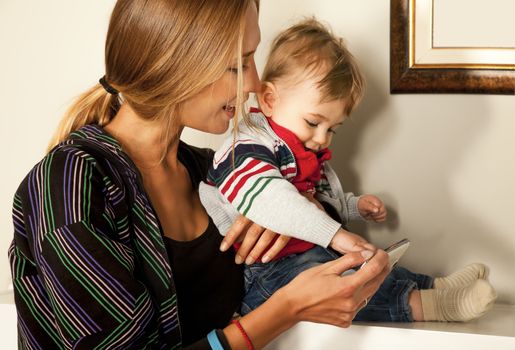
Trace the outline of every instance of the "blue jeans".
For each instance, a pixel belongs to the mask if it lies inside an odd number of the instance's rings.
[[[244,275],[245,279],[245,294],[240,312],[244,315],[256,308],[268,299],[274,292],[288,283],[301,272],[310,268],[333,260],[339,257],[337,253],[319,246],[315,247],[301,254],[295,254],[267,263],[256,263],[245,267]],[[414,289],[427,289],[433,286],[433,278],[426,275],[413,273],[402,267],[394,267],[366,307],[359,311],[354,320],[357,321],[412,322],[413,318],[408,303],[409,293]]]

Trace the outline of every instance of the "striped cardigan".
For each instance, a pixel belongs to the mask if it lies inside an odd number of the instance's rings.
[[[30,171],[15,194],[13,208],[14,238],[8,252],[12,273],[18,317],[19,347],[29,349],[143,349],[149,348],[174,349],[181,347],[181,341],[176,296],[171,269],[156,215],[144,191],[136,168],[117,142],[96,125],[88,125],[73,133],[69,139],[58,146]]]
[[[241,214],[258,224],[275,232],[327,247],[339,228],[350,220],[363,220],[357,208],[358,197],[351,193],[344,193],[337,175],[328,162],[324,162],[322,179],[315,184],[316,198],[321,202],[325,202],[336,210],[341,222],[335,220],[299,193],[295,186],[289,181],[297,175],[297,168],[294,156],[287,144],[275,133],[262,113],[256,112],[249,114],[253,128],[241,123],[235,138],[229,136],[215,154],[212,166],[208,174],[208,183],[201,183],[199,190],[202,203],[222,234],[226,233],[236,218]]]

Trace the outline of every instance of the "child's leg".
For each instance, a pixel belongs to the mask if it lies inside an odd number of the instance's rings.
[[[338,258],[338,254],[316,245],[315,247],[303,253],[284,257],[285,258],[267,263],[257,263],[250,265],[246,265],[244,273],[245,281],[245,295],[242,302],[241,310],[241,314],[244,315],[256,308],[264,302],[276,291],[287,284],[299,274],[304,271],[310,268],[333,260]]]
[[[417,293],[413,292],[410,299],[413,312],[413,316],[415,320],[433,321],[467,321],[478,318],[486,313],[492,306],[497,296],[495,290],[486,280],[478,279],[466,287],[447,289],[433,289],[421,290]],[[422,310],[422,314],[420,314],[420,306]]]
[[[419,289],[427,289],[432,287],[433,283],[433,278],[426,275],[414,273],[402,267],[395,267],[386,278],[376,293],[371,299],[366,307],[359,311],[355,318],[355,321],[403,322],[411,322],[415,320],[415,315],[412,311],[412,307],[410,301],[410,296]]]
[[[413,289],[409,296],[409,304],[411,308],[413,320],[416,321],[424,321],[424,317],[422,303],[420,294],[420,290],[417,290]]]
[[[401,267],[395,267],[382,284],[367,306],[358,313],[355,319],[357,321],[387,321],[400,322],[423,321],[467,321],[482,316],[492,305],[496,298],[496,294],[493,288],[487,281],[479,279],[467,286],[450,289],[428,289],[433,287],[433,279],[429,276],[413,273]]]
[[[473,263],[457,271],[446,277],[438,277],[434,279],[434,284],[433,288],[438,289],[447,289],[464,287],[469,285],[478,279],[486,279],[487,277],[488,271],[486,266],[480,263]]]

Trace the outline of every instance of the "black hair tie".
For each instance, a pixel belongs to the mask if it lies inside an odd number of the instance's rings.
[[[101,78],[100,78],[99,82],[106,91],[110,94],[115,95],[119,93],[119,91],[112,87],[106,80],[105,75]]]

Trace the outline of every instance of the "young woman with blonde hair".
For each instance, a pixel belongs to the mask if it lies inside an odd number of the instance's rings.
[[[66,114],[44,159],[31,170],[15,194],[13,207],[15,234],[9,251],[18,315],[19,344],[21,348],[65,349],[141,349],[145,348],[236,349],[261,348],[282,332],[302,320],[347,327],[359,309],[375,292],[387,273],[387,256],[378,250],[365,267],[352,276],[340,277],[342,272],[372,256],[374,252],[354,253],[307,271],[280,290],[258,309],[237,320],[232,317],[238,310],[243,293],[242,267],[234,263],[235,255],[231,249],[221,253],[219,247],[230,247],[235,238],[223,240],[199,200],[198,185],[205,177],[214,152],[186,145],[179,140],[183,127],[189,127],[216,134],[226,131],[232,118],[238,115],[249,94],[260,87],[253,56],[260,39],[257,13],[259,2],[251,0],[118,0],[112,14],[106,41],[105,75],[100,82],[82,95]],[[263,242],[275,234],[241,218],[231,228],[242,240],[246,250],[253,247],[262,252]]]

